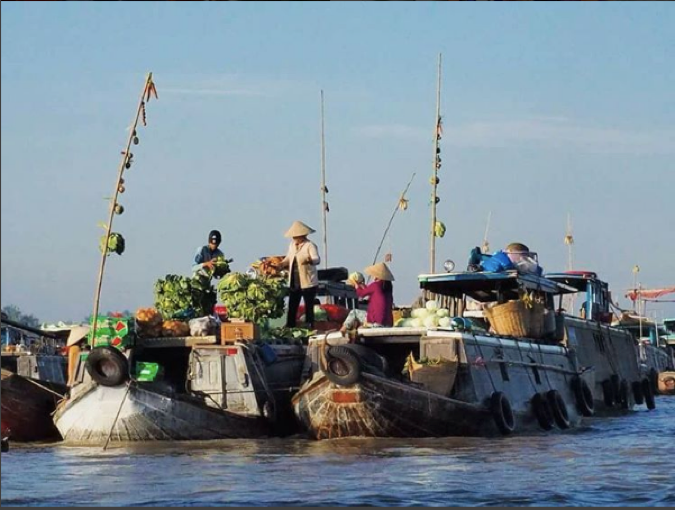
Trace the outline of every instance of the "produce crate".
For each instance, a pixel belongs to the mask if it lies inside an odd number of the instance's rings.
[[[129,347],[133,347],[135,338],[135,331],[134,327],[135,321],[134,316],[124,317],[98,316],[96,331],[96,337],[92,339],[91,331],[87,337],[87,341],[92,347],[107,346],[115,347],[121,350]],[[89,324],[93,327],[93,317]]]
[[[223,322],[221,325],[221,330],[220,341],[222,345],[235,343],[236,341],[243,342],[250,341],[260,337],[259,326],[251,322]]]

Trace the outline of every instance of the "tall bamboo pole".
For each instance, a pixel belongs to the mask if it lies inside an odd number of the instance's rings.
[[[321,166],[322,182],[321,186],[322,198],[322,210],[323,232],[323,247],[324,255],[323,260],[324,264],[324,268],[328,268],[328,252],[327,229],[327,220],[328,204],[326,200],[327,189],[326,184],[325,153],[325,140],[324,117],[324,93],[321,89]]]
[[[130,148],[136,134],[136,130],[139,118],[145,105],[145,98],[148,94],[152,83],[152,73],[149,73],[146,78],[142,93],[140,98],[125,150],[122,154],[123,156],[118,169],[118,175],[113,196],[110,201],[109,214],[109,221],[107,222],[105,240],[103,247],[94,301],[92,332],[91,331],[92,345],[93,345],[97,328],[97,322],[102,284],[106,261],[108,254],[107,248],[111,233],[113,220],[121,183],[126,166],[131,162],[130,153]]]
[[[440,124],[441,120],[440,115],[441,72],[442,56],[439,52],[438,63],[438,74],[437,97],[434,138],[433,149],[433,163],[432,186],[431,214],[430,245],[430,274],[435,273],[435,260],[436,256],[435,249],[436,240],[435,229],[437,219],[436,212],[438,177],[437,177],[440,164],[439,151]]]

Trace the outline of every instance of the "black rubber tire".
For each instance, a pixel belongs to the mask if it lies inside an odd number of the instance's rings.
[[[113,387],[118,386],[126,382],[129,378],[129,364],[127,359],[117,348],[106,346],[102,346],[93,348],[86,360],[86,368],[92,379],[97,383],[103,386]]]
[[[648,410],[654,410],[656,407],[655,396],[652,390],[652,382],[648,379],[644,379],[642,382],[642,388],[644,396],[644,400]]]
[[[551,408],[547,400],[543,394],[538,393],[533,396],[531,401],[533,409],[533,412],[541,428],[546,431],[552,430],[554,426],[554,420]]]
[[[340,386],[349,386],[356,383],[360,379],[361,373],[361,363],[357,355],[345,346],[334,346],[329,349],[327,353],[327,365],[325,374],[329,381]]]
[[[572,389],[575,396],[578,412],[585,417],[590,417],[594,415],[594,400],[591,388],[588,385],[585,380],[584,380],[577,376],[572,380]]]
[[[628,382],[623,378],[620,383],[619,396],[619,402],[621,409],[626,410],[630,409],[630,393],[629,386]]]
[[[388,372],[388,364],[385,358],[372,349],[363,345],[355,344],[347,344],[341,347],[351,350],[358,357],[361,362],[361,366],[364,371],[370,372],[374,371],[376,375],[386,376]]]
[[[567,407],[560,393],[556,390],[551,390],[547,392],[546,397],[550,405],[555,423],[562,429],[568,429],[570,426],[570,422]]]
[[[612,387],[615,404],[621,404],[620,397],[620,384],[621,380],[618,374],[613,374],[610,376],[610,380]]]
[[[603,399],[606,406],[610,408],[614,406],[615,402],[615,394],[613,389],[612,382],[608,379],[602,382],[603,395]]]
[[[499,431],[504,435],[508,435],[514,432],[515,428],[515,419],[510,402],[504,393],[497,391],[492,394],[490,401],[490,412]]]
[[[655,368],[651,368],[649,372],[649,380],[652,386],[652,394],[654,395],[658,394],[658,373],[656,369]]]
[[[640,405],[644,404],[644,394],[642,389],[642,385],[640,381],[634,381],[631,386],[632,386],[633,395],[636,405]]]

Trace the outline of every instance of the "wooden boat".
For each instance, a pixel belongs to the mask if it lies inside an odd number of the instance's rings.
[[[63,394],[64,388],[56,385],[43,382],[38,382],[24,377],[2,368],[1,383],[1,408],[3,425],[10,430],[11,439],[18,442],[47,441],[60,439],[59,433],[53,423],[51,415],[54,411],[57,403]]]
[[[216,336],[172,338],[138,339],[134,347],[127,350],[126,355],[107,346],[108,362],[122,364],[134,377],[107,379],[101,372],[117,373],[109,367],[104,369],[90,356],[80,361],[77,371],[77,383],[71,391],[70,397],[59,405],[54,420],[65,442],[79,444],[104,444],[109,438],[111,442],[168,440],[199,440],[237,438],[256,438],[275,435],[278,417],[283,416],[284,397],[290,414],[290,385],[298,386],[304,355],[301,346],[280,345],[263,347],[245,343],[226,345],[216,344]],[[157,376],[145,381],[140,375],[140,366],[161,366]]]
[[[469,321],[456,321],[455,330],[442,328],[360,328],[355,341],[336,333],[310,339],[305,374],[308,379],[292,400],[296,416],[313,438],[373,437],[490,436],[557,428],[566,429],[579,425],[582,414],[593,414],[593,401],[590,389],[593,383],[593,369],[578,370],[573,352],[563,346],[525,338],[509,338],[474,329]],[[547,293],[571,291],[564,286],[533,275],[511,273],[459,273],[443,275],[424,275],[420,277],[422,288],[446,296],[468,295],[480,301],[494,301],[515,296],[521,287]],[[409,380],[399,376],[411,352],[415,358],[437,359],[441,362],[435,367],[426,367],[419,378],[412,372]]]
[[[565,315],[559,326],[562,331],[564,344],[575,350],[580,367],[595,367],[595,384],[592,389],[595,401],[596,412],[600,415],[614,414],[632,410],[635,405],[646,405],[650,410],[655,408],[654,384],[640,366],[638,360],[638,344],[632,334],[624,328],[611,326],[612,314],[609,309],[610,299],[608,284],[600,279],[596,273],[587,271],[572,271],[563,273],[547,274],[547,278],[571,287],[583,295],[585,300],[582,306],[582,316]]]

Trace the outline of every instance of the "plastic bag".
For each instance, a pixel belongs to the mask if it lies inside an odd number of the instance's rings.
[[[214,335],[216,331],[217,327],[217,322],[215,318],[210,316],[203,317],[197,318],[189,320],[190,336],[207,336]]]

